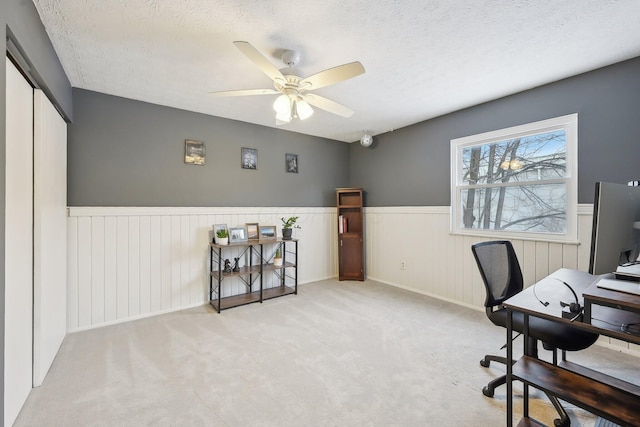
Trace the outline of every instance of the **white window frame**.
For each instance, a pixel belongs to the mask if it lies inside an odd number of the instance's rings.
[[[451,234],[529,240],[578,244],[577,192],[578,164],[577,148],[578,142],[578,113],[554,118],[474,135],[451,140]],[[566,137],[566,177],[553,181],[566,183],[567,199],[566,213],[567,219],[567,228],[565,234],[549,233],[538,233],[483,229],[465,229],[462,225],[462,211],[461,198],[462,190],[468,187],[462,181],[463,166],[462,155],[463,149],[472,146],[484,145],[534,134],[547,132],[560,129],[564,129]]]

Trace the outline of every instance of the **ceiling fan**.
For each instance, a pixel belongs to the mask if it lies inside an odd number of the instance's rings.
[[[244,41],[234,41],[234,45],[265,74],[272,79],[274,89],[252,89],[212,92],[211,94],[219,97],[265,95],[280,94],[274,102],[273,107],[276,112],[276,125],[282,125],[288,123],[295,117],[303,120],[314,114],[311,105],[331,113],[344,117],[350,117],[354,112],[350,109],[334,101],[310,92],[314,90],[341,82],[364,73],[365,69],[360,62],[353,62],[334,67],[304,78],[289,74],[284,74],[273,65],[270,61],[248,42]],[[299,59],[298,53],[287,49],[282,56],[283,63],[292,68]]]

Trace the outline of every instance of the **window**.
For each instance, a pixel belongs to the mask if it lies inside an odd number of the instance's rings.
[[[452,184],[451,194],[452,214],[451,233],[565,242],[577,242],[577,113],[556,118],[472,136],[451,140]]]

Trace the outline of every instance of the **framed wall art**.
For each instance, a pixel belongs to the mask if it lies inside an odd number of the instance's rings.
[[[247,239],[250,240],[258,240],[259,238],[259,227],[258,223],[248,223],[246,224],[247,232]]]
[[[242,168],[246,169],[250,169],[257,170],[257,149],[248,148],[242,147],[241,150],[241,164]]]
[[[247,230],[245,226],[241,226],[237,227],[230,227],[229,230],[229,242],[231,243],[247,241]]]
[[[286,172],[289,173],[298,173],[298,155],[294,154],[289,154],[288,152],[285,156]]]
[[[185,140],[185,164],[198,165],[205,165],[205,152],[206,150],[204,142],[200,141],[189,140]]]
[[[275,240],[276,238],[276,226],[260,226],[260,239],[263,240]]]

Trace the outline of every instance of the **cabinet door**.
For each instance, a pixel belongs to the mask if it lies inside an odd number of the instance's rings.
[[[339,280],[364,280],[364,264],[362,235],[358,233],[352,234],[341,234],[339,237]]]

